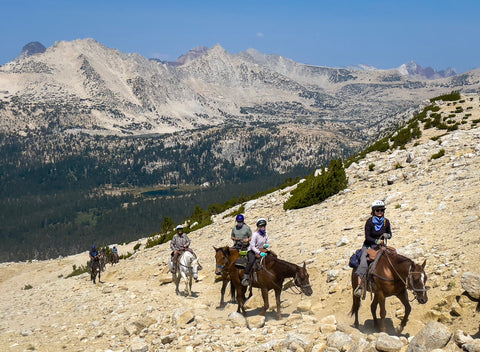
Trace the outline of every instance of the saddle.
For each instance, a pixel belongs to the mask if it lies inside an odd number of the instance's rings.
[[[387,251],[388,253],[392,253],[396,254],[396,249],[393,247],[387,246],[385,247],[380,247],[379,249],[369,248],[367,250],[367,261],[370,263],[375,261],[377,256],[378,255],[380,251]]]
[[[367,289],[372,292],[376,287],[374,281],[374,274],[379,258],[385,253],[396,254],[396,249],[392,247],[386,246],[387,247],[382,247],[377,250],[371,248],[367,249],[367,257],[368,255],[367,262],[369,263],[369,267],[366,276]]]
[[[241,257],[235,261],[235,266],[240,269],[245,269],[248,263],[248,259],[247,256],[243,256]],[[252,271],[257,271],[261,270],[262,264],[262,259],[264,258],[260,257],[262,258],[256,258],[254,264],[252,268]]]

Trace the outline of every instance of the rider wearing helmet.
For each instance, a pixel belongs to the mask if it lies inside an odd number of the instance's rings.
[[[356,273],[358,277],[358,286],[354,293],[357,297],[361,297],[363,295],[364,287],[362,284],[362,280],[365,276],[368,270],[367,255],[367,249],[369,248],[378,249],[379,246],[384,244],[384,239],[390,239],[392,236],[390,221],[384,217],[386,207],[384,202],[380,200],[377,200],[372,203],[371,210],[371,217],[366,221],[365,228],[365,239],[362,248],[360,263],[356,270]]]
[[[248,262],[245,271],[244,277],[242,281],[242,286],[248,286],[250,283],[250,273],[256,258],[265,257],[266,255],[266,250],[269,246],[268,240],[268,236],[266,230],[267,221],[263,218],[259,218],[256,223],[257,229],[253,234],[251,240],[248,250],[247,259],[248,257]]]
[[[244,215],[240,214],[236,216],[236,224],[233,228],[231,234],[231,238],[234,242],[233,248],[238,250],[247,249],[251,240],[252,236],[252,232],[249,226],[244,223]]]
[[[172,254],[172,264],[173,262],[172,272],[175,273],[177,265],[176,266],[178,256],[186,250],[188,250],[190,245],[190,240],[187,235],[183,231],[183,226],[179,224],[176,228],[177,232],[173,237],[170,244],[170,247],[172,251],[171,256]]]

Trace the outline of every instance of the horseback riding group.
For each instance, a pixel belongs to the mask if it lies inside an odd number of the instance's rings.
[[[236,223],[231,235],[234,244],[233,248],[227,247],[215,248],[216,270],[216,275],[222,275],[223,281],[220,307],[224,305],[223,295],[225,290],[225,282],[229,280],[235,291],[237,306],[237,311],[246,316],[245,303],[247,299],[245,295],[249,286],[250,292],[248,299],[252,294],[252,287],[260,289],[264,303],[260,315],[264,315],[269,307],[268,292],[273,289],[275,293],[277,312],[277,318],[281,319],[280,298],[285,278],[293,278],[293,284],[297,287],[299,292],[309,296],[313,293],[310,283],[305,263],[301,266],[282,260],[270,249],[269,238],[266,230],[267,222],[263,217],[256,221],[257,230],[252,233],[249,227],[245,224],[243,215],[239,214],[236,218]]]
[[[392,238],[391,223],[385,216],[385,203],[379,199],[372,203],[370,216],[365,224],[365,239],[362,246],[351,258],[350,265],[353,269],[351,277],[353,292],[352,296],[353,300],[351,314],[355,316],[355,327],[359,326],[358,313],[362,299],[366,299],[366,293],[371,291],[372,297],[371,310],[375,327],[382,331],[386,330],[385,320],[386,316],[385,299],[390,296],[397,296],[405,307],[405,313],[397,332],[400,333],[407,323],[411,308],[408,297],[408,290],[413,291],[414,297],[421,305],[428,301],[426,284],[425,261],[420,266],[405,256],[398,254],[394,248],[387,246],[387,241]],[[300,266],[281,260],[270,248],[268,235],[266,230],[267,222],[264,218],[258,219],[256,231],[252,233],[242,214],[236,216],[236,223],[231,235],[234,245],[229,247],[214,248],[216,263],[215,273],[222,277],[222,285],[220,307],[223,308],[225,304],[224,297],[226,286],[231,283],[231,295],[232,301],[236,300],[238,305],[237,310],[246,316],[245,303],[252,295],[252,287],[260,288],[264,303],[261,315],[265,314],[269,306],[268,299],[268,291],[274,289],[277,306],[277,318],[281,319],[280,306],[280,296],[285,278],[293,278],[293,287],[297,287],[298,292],[310,296],[312,291],[305,263]],[[380,326],[376,314],[377,306],[380,306]],[[249,297],[246,298],[247,287],[251,287]]]
[[[406,326],[411,309],[408,297],[408,290],[412,290],[416,300],[422,305],[428,301],[426,284],[427,276],[424,271],[426,262],[421,265],[415,263],[410,259],[397,253],[394,248],[387,246],[387,241],[392,238],[391,222],[385,217],[385,202],[378,200],[371,205],[371,215],[365,223],[365,239],[361,249],[357,250],[350,259],[350,265],[353,269],[351,276],[353,292],[353,302],[351,312],[355,317],[354,325],[358,328],[358,313],[362,299],[366,298],[367,291],[373,295],[371,310],[375,328],[386,331],[385,320],[386,315],[385,298],[391,296],[397,296],[405,308],[405,313],[398,330],[399,333]],[[245,303],[252,295],[252,288],[259,288],[264,302],[260,315],[265,315],[269,307],[268,292],[274,290],[276,302],[276,311],[277,319],[281,319],[280,298],[285,279],[291,278],[290,288],[300,294],[311,296],[313,292],[305,262],[300,266],[281,259],[271,250],[267,230],[267,221],[264,217],[257,220],[254,233],[246,223],[243,214],[238,214],[235,219],[235,225],[231,232],[232,247],[226,246],[218,248],[214,247],[216,264],[215,272],[222,280],[220,308],[225,306],[224,296],[227,285],[231,284],[231,301],[237,302],[237,311],[246,317]],[[192,280],[198,281],[198,271],[202,269],[197,256],[190,247],[191,242],[182,225],[177,225],[175,234],[170,242],[171,254],[169,265],[178,296],[180,279],[184,279],[186,285],[185,290],[187,296],[192,296]],[[90,252],[90,265],[93,283],[98,272],[100,281],[101,263],[101,254],[93,246]],[[381,325],[379,326],[376,314],[377,306],[380,306]],[[114,246],[112,257],[118,262],[118,252]],[[249,295],[247,299],[246,293],[249,288]]]
[[[98,279],[100,283],[101,272],[105,270],[106,265],[108,261],[110,261],[111,265],[118,263],[119,259],[118,250],[114,245],[109,260],[107,258],[107,252],[105,248],[101,248],[99,252],[94,244],[89,252],[89,256],[88,269],[90,273],[91,277],[91,282],[92,280],[95,285],[96,281],[96,277],[98,274]]]

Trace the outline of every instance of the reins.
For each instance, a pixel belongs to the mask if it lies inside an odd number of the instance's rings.
[[[188,269],[192,269],[193,271],[193,267],[192,266],[188,266],[181,263],[179,258],[178,263],[178,265],[184,267]],[[192,261],[196,259],[194,257],[194,259]]]
[[[288,282],[281,286],[277,284],[272,280],[272,283],[276,288],[281,289],[288,284],[291,284],[293,281],[293,285],[288,287],[287,290],[291,288],[292,294],[302,294],[304,288],[310,287],[312,286],[308,284],[306,285],[297,285],[295,282],[297,279],[298,272],[295,272],[295,277],[288,281]],[[276,277],[276,275],[271,273],[265,266],[262,266],[265,271],[270,275]],[[262,257],[262,263],[264,259]],[[294,265],[296,264],[288,263]],[[287,292],[289,291],[284,290]],[[298,265],[295,266],[298,267]]]
[[[383,250],[391,267],[395,273],[404,285],[407,290],[409,289],[408,284],[410,284],[411,288],[410,288],[414,293],[414,298],[409,302],[413,302],[415,299],[419,299],[417,297],[417,293],[420,292],[424,292],[428,291],[424,288],[420,289],[415,288],[413,285],[413,281],[412,274],[424,274],[421,272],[412,272],[412,266],[416,265],[411,260],[407,258],[410,262],[410,265],[408,271],[407,276],[404,280],[400,274],[398,272],[395,267],[392,263],[388,254],[387,251]],[[373,274],[376,276],[382,279],[384,279],[382,277],[376,274]],[[391,279],[387,279],[385,280],[393,281],[395,281]]]

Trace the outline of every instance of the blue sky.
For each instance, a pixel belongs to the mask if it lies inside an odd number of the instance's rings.
[[[37,41],[48,47],[61,40],[69,41],[81,38],[93,38],[108,47],[131,53],[136,52],[148,58],[154,57],[172,61],[194,47],[201,45],[211,47],[218,43],[232,54],[254,48],[263,53],[280,55],[307,64],[332,67],[367,64],[380,68],[394,68],[412,60],[424,67],[429,66],[437,70],[453,67],[460,73],[480,66],[480,20],[480,0],[435,1],[363,0],[306,1],[260,0],[214,1],[154,0],[118,1],[102,0],[0,0],[0,65],[13,60],[27,43]]]

